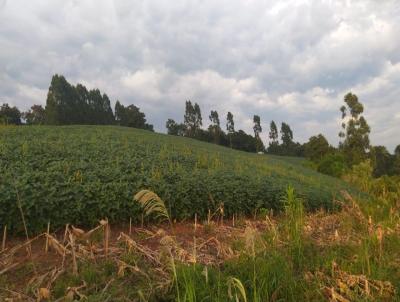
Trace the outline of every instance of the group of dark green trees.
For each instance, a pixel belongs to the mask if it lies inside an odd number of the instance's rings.
[[[30,110],[21,113],[16,107],[11,107],[7,104],[3,104],[0,108],[0,123],[20,125],[22,119],[28,124],[68,125],[77,124],[104,125],[118,125],[145,129],[153,131],[153,126],[146,123],[145,114],[137,107],[133,105],[124,106],[117,101],[115,107],[115,115],[112,110],[110,100],[106,94],[102,94],[99,89],[88,90],[84,85],[80,84],[73,86],[61,75],[53,75],[47,97],[45,109],[40,105],[33,105]]]
[[[222,129],[218,111],[211,110],[209,117],[210,124],[207,130],[202,128],[203,123],[201,110],[199,105],[188,100],[185,104],[185,111],[183,123],[178,123],[172,119],[168,119],[166,123],[168,134],[172,135],[188,137],[229,147],[240,150],[251,152],[267,152],[272,154],[283,155],[302,156],[304,151],[302,145],[293,141],[293,133],[290,127],[287,123],[282,123],[280,132],[281,136],[281,143],[279,140],[279,136],[277,127],[274,121],[271,122],[271,127],[269,135],[271,142],[267,148],[265,147],[261,137],[262,129],[260,116],[256,115],[253,116],[253,126],[254,136],[248,134],[242,130],[236,131],[233,114],[228,112],[226,118],[225,131]]]
[[[6,125],[10,124],[15,125],[20,125],[21,123],[21,113],[17,107],[11,107],[6,103],[5,103],[0,106],[0,124],[4,124]]]
[[[309,158],[320,172],[338,177],[342,175],[352,167],[366,160],[370,161],[374,168],[373,172],[375,177],[379,177],[383,175],[400,175],[400,145],[396,147],[394,155],[390,153],[385,146],[371,146],[369,138],[370,128],[363,114],[364,108],[355,94],[349,93],[344,96],[344,104],[340,109],[342,121],[341,129],[339,136],[341,140],[338,147],[332,147],[322,133],[311,137],[308,142],[302,144],[293,141],[293,131],[287,123],[283,121],[279,131],[275,122],[271,120],[269,135],[269,146],[265,147],[261,138],[262,131],[260,115],[253,115],[253,125],[254,136],[248,134],[241,130],[236,131],[232,113],[228,112],[226,118],[226,132],[222,129],[219,116],[217,111],[211,110],[209,117],[210,123],[208,129],[202,129],[203,122],[200,107],[197,103],[193,104],[190,100],[185,103],[184,123],[178,123],[171,119],[167,119],[166,126],[169,135],[184,136],[225,146],[240,150],[251,152],[266,152],[270,154],[290,156],[301,156]]]

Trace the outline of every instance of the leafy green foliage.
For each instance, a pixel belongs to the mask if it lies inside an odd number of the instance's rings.
[[[331,148],[326,138],[321,134],[318,134],[320,135],[310,137],[309,141],[305,144],[305,156],[313,161],[318,161],[322,159],[325,155],[331,152],[333,148]]]
[[[345,161],[343,154],[339,153],[332,153],[325,155],[319,162],[317,166],[317,170],[321,173],[336,177],[338,177],[342,176],[345,172],[347,167]]]
[[[342,131],[339,132],[339,137],[345,140],[340,143],[340,148],[343,152],[347,163],[350,166],[360,163],[367,158],[367,151],[370,147],[370,143],[369,138],[370,128],[366,120],[361,114],[363,113],[364,109],[363,105],[358,100],[358,98],[355,94],[349,93],[345,95],[344,100],[347,106],[342,106],[340,110],[342,114]],[[347,111],[350,111],[350,114],[347,118]]]
[[[134,105],[130,105],[126,107],[121,104],[117,100],[115,107],[115,119],[117,124],[121,126],[131,127],[153,131],[153,125],[147,124],[146,122],[145,113],[141,112],[139,108]]]
[[[299,198],[296,197],[295,192],[293,187],[289,186],[286,191],[286,195],[283,199],[284,206],[286,218],[286,228],[289,238],[288,242],[290,243],[292,254],[294,264],[298,267],[302,261],[303,255],[303,239],[302,235],[304,219],[304,214],[303,201]]]
[[[144,130],[111,126],[65,126],[61,127],[34,126],[30,127],[0,127],[0,227],[7,224],[9,230],[22,231],[21,217],[16,202],[16,191],[19,195],[29,231],[43,231],[49,220],[54,228],[69,223],[80,225],[95,225],[99,219],[106,217],[112,222],[132,221],[140,223],[142,211],[140,205],[133,201],[134,194],[144,189],[156,192],[164,202],[172,219],[182,219],[198,215],[199,219],[205,219],[209,209],[213,211],[223,203],[225,215],[230,216],[234,213],[246,215],[252,215],[255,209],[264,208],[278,210],[282,208],[281,199],[289,183],[293,185],[298,196],[304,198],[306,209],[330,208],[332,199],[340,190],[347,187],[342,181],[322,175],[302,166],[302,160],[272,156],[259,156],[185,138],[152,133]]]
[[[235,131],[234,125],[233,114],[230,112],[228,112],[227,115],[226,129],[229,134],[234,133]]]
[[[253,121],[254,125],[253,128],[254,132],[254,136],[256,145],[256,151],[259,152],[264,152],[265,148],[265,147],[260,137],[260,133],[262,132],[261,121],[260,123],[260,118],[258,115],[254,115],[253,117]]]
[[[220,122],[218,112],[216,111],[211,110],[211,112],[209,118],[211,122],[211,123],[209,126],[208,131],[213,138],[213,142],[216,144],[220,144],[221,137],[222,135],[222,131],[220,126]]]
[[[170,135],[180,136],[184,136],[185,130],[185,125],[181,123],[181,124],[176,123],[175,120],[171,119],[168,119],[166,123],[167,133]]]
[[[21,113],[16,106],[12,107],[11,107],[6,103],[5,103],[0,106],[0,124],[9,125],[20,125],[21,123]]]
[[[45,112],[45,119],[47,124],[54,125],[83,124],[114,124],[114,116],[110,106],[110,100],[106,94],[101,94],[100,89],[87,90],[86,87],[80,84],[73,86],[66,80],[64,76],[55,74],[52,78],[47,97]]]
[[[44,108],[40,105],[35,105],[31,106],[31,109],[26,112],[25,111],[22,115],[28,125],[40,125],[45,123],[45,112]]]
[[[272,154],[278,154],[279,152],[279,139],[278,130],[275,122],[273,121],[272,120],[270,124],[270,128],[269,137],[270,141],[268,149],[268,152]]]
[[[185,104],[184,127],[185,125],[185,136],[191,137],[195,137],[200,129],[202,125],[202,119],[200,107],[196,102],[193,106],[192,101],[188,100]]]
[[[390,175],[388,176],[396,175],[400,175],[400,169],[399,171],[400,165],[400,156],[395,154],[396,155],[391,155],[387,149],[383,146],[373,146],[369,155],[370,158],[374,167],[373,174],[374,177],[380,177],[384,175]]]

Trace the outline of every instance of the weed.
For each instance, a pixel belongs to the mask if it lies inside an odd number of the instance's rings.
[[[303,259],[303,237],[302,235],[304,222],[303,219],[304,211],[303,207],[303,203],[301,199],[296,197],[293,187],[289,186],[287,189],[285,198],[283,199],[286,218],[286,231],[288,235],[288,239],[292,254],[293,262],[296,268],[301,266]]]

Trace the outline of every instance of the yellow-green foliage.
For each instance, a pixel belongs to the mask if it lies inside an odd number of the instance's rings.
[[[134,195],[134,199],[141,204],[141,205],[146,216],[153,215],[157,218],[160,219],[165,219],[170,221],[170,218],[168,212],[166,208],[163,200],[155,193],[148,190],[143,190]]]
[[[352,170],[348,174],[344,176],[344,179],[361,190],[367,193],[371,197],[369,201],[361,203],[363,209],[367,215],[371,215],[375,220],[390,221],[392,224],[397,222],[399,218],[400,182],[400,177],[396,176],[388,177],[390,176],[384,176],[377,178],[373,178],[372,174],[373,170],[371,162],[368,160],[357,165],[353,166]]]

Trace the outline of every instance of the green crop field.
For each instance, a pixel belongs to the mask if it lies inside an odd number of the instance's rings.
[[[223,203],[225,216],[229,217],[234,213],[249,215],[261,208],[279,210],[282,206],[281,198],[289,184],[293,186],[298,194],[303,198],[308,209],[331,208],[333,200],[346,185],[338,179],[325,176],[303,166],[301,160],[274,156],[251,154],[185,138],[152,133],[147,131],[121,127],[101,126],[29,127],[0,127],[0,226],[7,225],[9,229],[18,232],[22,230],[20,205],[30,231],[42,231],[50,220],[53,227],[71,223],[79,225],[92,225],[105,216],[112,222],[140,221],[141,211],[132,196],[141,189],[151,189],[164,200],[173,218],[179,220],[192,217],[196,213],[202,218],[206,217],[209,210],[213,211]]]

